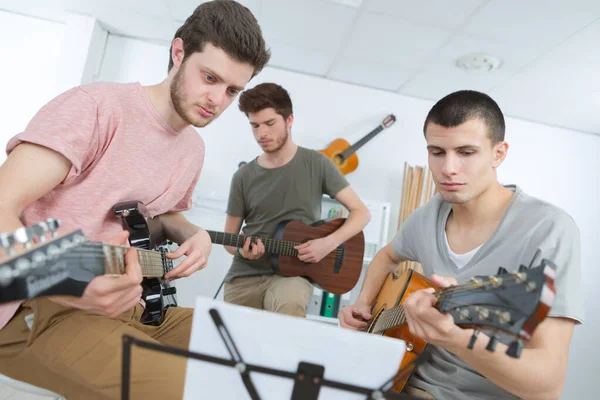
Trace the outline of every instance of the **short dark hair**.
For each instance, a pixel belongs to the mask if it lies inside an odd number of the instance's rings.
[[[505,122],[503,114],[497,103],[489,96],[483,93],[471,90],[463,90],[449,94],[437,102],[429,112],[425,121],[423,128],[424,134],[429,123],[433,123],[446,127],[455,127],[475,118],[481,119],[487,127],[488,135],[493,145],[494,144],[504,141],[505,133]]]
[[[246,90],[240,95],[239,102],[239,109],[247,115],[251,112],[255,113],[267,108],[274,108],[277,114],[281,115],[286,120],[293,112],[292,101],[287,91],[281,86],[274,83],[262,83],[251,89]]]
[[[175,33],[174,38],[182,38],[184,47],[184,60],[195,52],[201,52],[207,42],[224,51],[233,58],[239,61],[248,63],[254,67],[254,76],[260,72],[268,62],[270,58],[270,51],[266,48],[261,29],[256,19],[249,9],[233,0],[216,0],[207,2],[198,6],[193,13]],[[168,72],[173,67],[172,50],[172,45],[169,51],[169,61]]]

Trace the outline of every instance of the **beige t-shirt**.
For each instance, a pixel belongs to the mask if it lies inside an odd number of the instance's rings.
[[[21,219],[24,225],[30,225],[48,218],[58,218],[63,222],[62,233],[81,228],[90,240],[101,241],[115,236],[123,229],[120,220],[113,215],[112,208],[116,203],[135,200],[143,202],[151,216],[190,209],[192,193],[200,174],[204,160],[205,144],[194,128],[188,127],[178,134],[156,111],[140,84],[97,83],[74,88],[58,96],[43,107],[30,122],[24,132],[12,138],[7,145],[7,154],[24,141],[47,147],[65,156],[72,164],[71,170],[61,184],[24,210]],[[0,307],[0,328],[4,327],[21,303],[10,303]]]

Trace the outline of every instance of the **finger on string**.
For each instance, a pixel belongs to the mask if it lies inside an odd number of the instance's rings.
[[[191,244],[187,243],[183,243],[180,247],[173,252],[167,253],[166,252],[166,257],[172,259],[176,259],[184,255],[188,250]]]

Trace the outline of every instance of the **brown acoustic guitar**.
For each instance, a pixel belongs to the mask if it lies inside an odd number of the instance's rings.
[[[294,247],[307,241],[324,237],[334,232],[345,222],[345,218],[339,218],[326,221],[319,221],[311,225],[296,220],[280,222],[272,239],[260,237],[263,243],[271,265],[277,274],[288,277],[299,276],[307,278],[325,290],[335,294],[343,294],[352,290],[357,283],[362,269],[364,252],[364,235],[362,231],[339,246],[317,263],[306,263],[298,259],[298,253]],[[233,247],[243,247],[247,236],[241,234],[207,231],[213,243]],[[251,236],[251,241],[255,242],[259,237]]]
[[[339,138],[335,140],[325,149],[319,151],[327,156],[331,160],[332,160],[344,175],[356,170],[359,162],[358,157],[355,153],[359,149],[378,134],[386,128],[388,128],[396,121],[396,117],[392,114],[389,114],[382,122],[379,126],[370,132],[354,144],[352,145],[344,139]]]
[[[483,332],[490,337],[486,349],[494,352],[498,342],[508,345],[507,355],[516,358],[520,357],[525,341],[529,340],[538,324],[545,319],[552,305],[555,291],[554,287],[555,265],[547,260],[542,260],[539,266],[532,268],[521,266],[518,272],[510,274],[502,267],[496,276],[473,278],[470,283],[452,287],[434,292],[438,300],[436,306],[440,312],[449,313],[459,327],[474,329],[475,333],[466,347],[472,349],[479,333]],[[402,304],[413,292],[428,288],[437,288],[429,279],[411,269],[399,276],[389,273],[372,309],[373,318],[366,332],[404,340],[406,344],[406,352],[399,368],[399,373],[393,387],[393,392],[400,392],[410,377],[416,360],[425,350],[427,342],[410,334]]]

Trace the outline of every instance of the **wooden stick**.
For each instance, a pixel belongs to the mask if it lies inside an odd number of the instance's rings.
[[[404,170],[402,184],[402,192],[400,202],[400,208],[399,210],[397,227],[399,230],[401,223],[402,225],[404,212],[406,205],[406,195],[407,179],[408,165],[406,161],[404,164]]]
[[[427,172],[427,181],[426,185],[425,202],[424,201],[425,205],[431,199],[432,191],[432,174],[430,169],[428,167]]]

